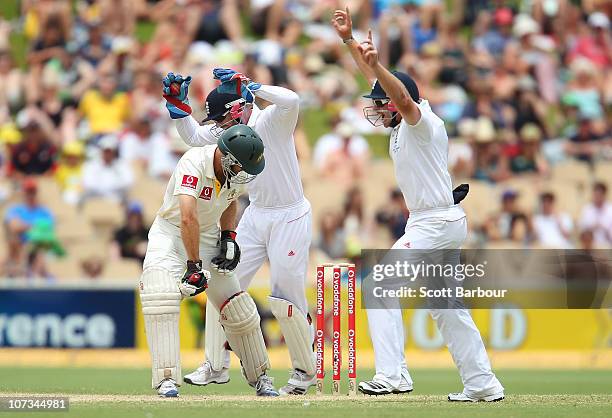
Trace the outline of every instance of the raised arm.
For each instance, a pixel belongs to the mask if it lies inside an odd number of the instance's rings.
[[[375,82],[376,76],[364,60],[359,49],[359,43],[354,38],[352,32],[352,21],[348,6],[344,10],[336,10],[331,21],[332,25],[341,39],[346,44],[353,59],[362,73],[366,78],[369,84],[371,85]]]
[[[378,52],[373,43],[371,30],[369,30],[368,39],[359,45],[359,51],[364,61],[373,72],[385,92],[397,109],[403,119],[411,125],[415,125],[419,122],[421,114],[418,106],[412,99],[402,82],[397,78],[378,61]]]
[[[210,131],[210,126],[206,125],[200,126],[193,116],[189,115],[189,116],[175,120],[176,128],[182,140],[189,146],[202,146],[216,143],[216,139]]]
[[[293,91],[283,87],[267,85],[261,85],[258,89],[251,91],[254,95],[276,105],[278,110],[284,113],[297,115],[299,111],[299,95]]]

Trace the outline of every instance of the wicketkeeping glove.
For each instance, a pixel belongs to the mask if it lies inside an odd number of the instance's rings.
[[[208,286],[208,281],[211,277],[210,272],[202,268],[202,260],[193,261],[189,260],[187,263],[187,269],[179,285],[179,289],[184,297],[189,297],[194,296],[206,290]]]
[[[247,103],[252,103],[254,99],[253,92],[257,90],[261,87],[261,84],[252,81],[244,75],[231,69],[219,68],[215,68],[213,71],[214,78],[221,81],[221,85],[217,87],[218,93],[233,94],[237,94],[243,97]]]
[[[228,230],[221,231],[220,246],[220,254],[212,259],[211,263],[219,272],[224,274],[233,271],[237,266],[240,260],[240,256],[241,254],[239,246],[235,240],[236,232]]]
[[[162,79],[163,87],[163,96],[166,101],[166,107],[168,110],[172,119],[176,119],[183,118],[191,114],[192,112],[188,97],[188,91],[189,85],[192,79],[190,75],[184,78],[181,75],[170,72]],[[177,90],[176,86],[180,86]]]

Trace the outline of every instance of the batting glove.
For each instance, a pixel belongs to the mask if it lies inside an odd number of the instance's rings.
[[[211,260],[211,264],[222,274],[229,273],[235,269],[239,263],[241,254],[239,246],[235,240],[236,232],[228,230],[221,231],[220,246],[220,254]]]
[[[215,68],[213,71],[214,78],[221,81],[221,85],[217,87],[218,93],[233,94],[237,94],[243,97],[247,103],[252,103],[254,99],[253,92],[257,90],[261,87],[261,84],[252,81],[243,74],[230,69],[220,68]]]
[[[188,94],[188,89],[192,79],[190,75],[184,78],[181,75],[170,72],[162,79],[163,87],[163,96],[166,101],[166,106],[172,119],[176,119],[183,118],[191,114],[192,110],[189,103]],[[173,85],[181,85],[177,92],[173,86]]]
[[[187,269],[179,285],[180,292],[185,297],[189,297],[194,296],[206,290],[208,286],[208,281],[211,277],[210,272],[202,268],[202,260],[193,261],[189,260],[187,263]]]

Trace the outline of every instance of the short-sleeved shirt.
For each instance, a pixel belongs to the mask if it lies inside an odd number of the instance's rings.
[[[23,204],[19,204],[8,208],[4,219],[4,223],[10,222],[16,219],[25,224],[30,226],[39,221],[47,221],[52,224],[54,223],[54,218],[51,212],[46,207],[38,205],[33,207]],[[21,241],[26,241],[27,238],[25,232],[21,237]]]
[[[434,114],[426,100],[422,100],[418,105],[421,115],[419,121],[414,125],[410,125],[404,120],[392,130],[390,142],[389,152],[394,164],[396,178],[411,214],[415,211],[447,207],[454,205],[451,177],[448,170],[448,137],[442,120]]]
[[[188,195],[197,199],[197,211],[201,234],[214,237],[218,235],[220,217],[230,204],[246,191],[246,185],[230,183],[230,187],[220,184],[215,177],[213,161],[217,145],[211,145],[189,149],[180,159],[174,172],[169,181],[164,197],[163,203],[157,215],[179,228],[181,224],[181,217],[179,199],[179,195]]]
[[[78,107],[88,120],[90,127],[90,131],[95,134],[101,134],[115,132],[121,129],[124,123],[128,118],[130,112],[130,108],[128,96],[124,93],[115,93],[112,98],[108,99],[102,96],[100,92],[96,90],[91,90],[85,93]]]

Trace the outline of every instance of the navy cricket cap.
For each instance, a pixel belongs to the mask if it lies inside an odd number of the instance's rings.
[[[417,103],[419,102],[420,96],[418,88],[415,81],[407,74],[402,72],[396,71],[390,71],[394,76],[399,79],[406,88],[411,98]],[[367,98],[374,100],[378,100],[389,99],[389,98],[382,87],[378,80],[374,84],[370,93],[362,97]]]
[[[216,87],[208,95],[205,101],[205,106],[206,118],[201,122],[207,122],[212,120],[216,120],[223,117],[231,108],[233,104],[244,100],[240,95],[234,94],[219,93]]]

